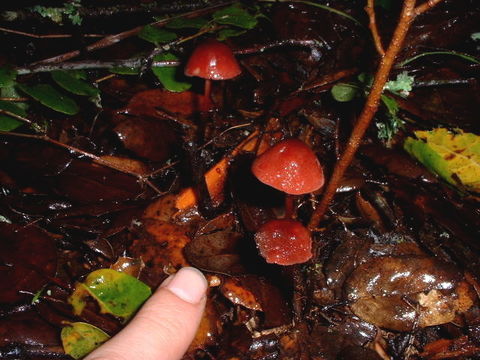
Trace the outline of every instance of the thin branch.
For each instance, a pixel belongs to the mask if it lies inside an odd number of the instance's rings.
[[[90,159],[95,163],[112,169],[132,176],[136,177],[140,182],[145,184],[151,188],[160,195],[164,193],[159,189],[143,174],[138,173],[118,165],[110,161],[104,159],[99,156],[83,150],[61,142],[57,140],[51,138],[45,135],[40,135],[20,133],[4,131],[0,131],[0,135],[7,136],[25,138],[34,139],[47,142],[57,146],[65,149],[69,151],[86,157]]]
[[[417,6],[414,10],[415,15],[417,16],[425,12],[439,4],[442,0],[429,0],[424,3],[424,4]]]
[[[70,38],[74,36],[70,34],[55,34],[39,35],[31,33],[0,27],[0,31],[6,32],[33,38],[40,39],[47,39],[66,38]],[[106,36],[103,34],[82,34],[83,37],[93,37],[97,38]]]
[[[322,43],[317,40],[299,39],[286,39],[284,40],[276,41],[266,44],[255,45],[249,48],[235,50],[234,53],[237,55],[244,55],[248,54],[261,53],[267,50],[274,48],[286,46],[293,46],[306,47],[310,48],[312,53],[316,57],[320,57],[320,48],[322,48]],[[321,40],[326,48],[330,50],[330,46],[325,42],[327,41]]]
[[[374,0],[368,0],[365,9],[366,13],[367,12],[369,19],[369,27],[374,41],[375,47],[378,53],[381,57],[385,57],[385,51],[383,47],[381,38],[378,29],[376,21],[375,6],[374,2],[376,1]]]
[[[133,36],[137,35],[144,27],[143,25],[114,35],[107,36],[100,40],[89,45],[85,48],[85,52],[90,52],[108,47]],[[178,18],[193,18],[207,14],[217,9],[231,4],[232,1],[217,4],[203,9],[197,10],[160,20],[149,25],[160,27],[163,26],[172,20]],[[80,49],[65,53],[33,63],[32,65],[63,62],[79,56],[81,53]]]
[[[337,188],[346,170],[352,161],[354,156],[360,145],[361,141],[373,118],[378,109],[382,93],[397,55],[401,49],[407,33],[415,17],[415,8],[416,0],[405,0],[402,9],[399,21],[393,35],[392,39],[385,55],[382,59],[376,74],[372,88],[367,98],[366,103],[353,129],[346,148],[340,159],[336,164],[326,189],[318,206],[313,213],[308,227],[312,230],[317,228],[334,196]]]
[[[77,70],[100,69],[110,69],[118,67],[140,68],[144,62],[144,58],[133,58],[129,59],[110,61],[101,61],[89,60],[74,62],[68,62],[49,64],[40,64],[28,67],[16,68],[17,74],[22,75],[34,73],[49,72],[57,70]],[[155,61],[150,65],[153,67],[173,67],[181,65],[179,61]]]
[[[26,118],[11,112],[6,110],[0,109],[0,114],[4,114],[14,118],[30,125],[34,123],[30,120]]]
[[[29,98],[21,97],[0,97],[0,101],[13,102],[23,102],[31,100]]]
[[[357,73],[359,69],[355,68],[346,69],[330,74],[328,74],[319,79],[304,85],[299,89],[292,94],[296,94],[303,91],[307,91],[324,87],[332,84],[344,78],[348,77]]]

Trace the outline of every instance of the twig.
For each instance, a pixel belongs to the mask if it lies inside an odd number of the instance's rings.
[[[114,163],[104,159],[99,156],[83,150],[61,142],[57,140],[51,138],[45,135],[40,135],[20,133],[4,131],[0,131],[0,135],[7,136],[25,138],[33,139],[47,142],[57,146],[65,149],[69,151],[86,157],[91,159],[95,163],[115,170],[132,176],[136,177],[140,182],[145,184],[151,188],[160,195],[164,193],[154,185],[151,181],[147,179],[147,176],[138,173],[118,165]]]
[[[377,51],[381,57],[385,57],[385,51],[383,47],[380,35],[378,29],[376,21],[375,9],[374,0],[368,0],[365,9],[366,13],[367,12],[369,19],[369,26],[374,42]]]
[[[0,109],[0,114],[4,114],[14,118],[30,125],[34,123],[30,120],[26,118],[11,112],[6,110]]]
[[[261,53],[267,50],[274,48],[286,46],[293,46],[306,47],[310,48],[313,56],[316,57],[320,57],[320,49],[322,45],[318,40],[298,39],[284,39],[286,40],[275,41],[271,43],[262,45],[255,45],[249,48],[235,50],[234,53],[237,55],[243,55],[257,53]],[[327,42],[322,39],[323,43],[327,49],[331,49]]]
[[[113,35],[107,36],[100,40],[89,45],[85,48],[85,52],[90,52],[104,48],[115,44],[123,40],[136,35],[145,27],[143,26],[139,26],[132,29]],[[176,16],[166,18],[150,24],[150,25],[159,27],[163,26],[175,18],[192,18],[203,15],[225,6],[230,5],[232,1],[221,3],[202,9],[193,11]],[[81,55],[81,50],[75,50],[70,52],[65,53],[33,63],[32,65],[51,63],[56,63],[66,61]]]
[[[416,0],[404,0],[404,2],[398,23],[388,48],[377,70],[372,88],[367,98],[366,103],[349,138],[347,147],[339,160],[336,164],[326,189],[318,206],[313,213],[309,223],[309,229],[314,230],[317,228],[334,196],[337,188],[360,145],[361,141],[373,118],[378,109],[383,90],[397,55],[401,49],[407,33],[413,21],[418,14],[424,12],[423,8],[427,3],[430,9],[441,1],[430,1],[416,8]],[[415,10],[421,8],[420,12]]]
[[[29,98],[21,97],[0,97],[0,101],[13,102],[23,102],[31,100]]]
[[[69,38],[74,36],[70,34],[55,34],[39,35],[31,33],[15,30],[2,27],[0,27],[0,31],[6,32],[29,37],[39,39],[48,39],[65,38]],[[82,34],[83,37],[93,37],[97,38],[106,36],[103,34]]]
[[[341,70],[332,74],[328,74],[324,76],[320,79],[306,84],[299,89],[295,91],[292,95],[303,91],[307,91],[323,87],[334,83],[344,78],[348,77],[357,73],[359,69],[355,68]]]
[[[74,62],[66,62],[55,64],[40,64],[28,67],[16,68],[17,74],[22,75],[34,73],[48,72],[58,70],[76,70],[99,69],[109,69],[117,67],[140,68],[142,65],[144,60],[141,58],[134,58],[130,59],[127,59],[111,61],[101,61],[89,60]],[[153,67],[174,67],[180,65],[180,61],[155,61],[150,65]]]
[[[417,6],[414,11],[415,12],[415,16],[417,16],[427,11],[435,6],[441,2],[443,0],[427,0],[424,4]]]

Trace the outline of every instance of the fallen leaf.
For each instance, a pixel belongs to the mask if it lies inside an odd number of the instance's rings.
[[[122,318],[126,320],[130,318],[146,300],[151,294],[151,289],[145,284],[139,280],[127,274],[110,269],[101,269],[92,272],[88,275],[83,283],[77,283],[75,291],[69,298],[69,302],[72,306],[76,315],[81,314],[86,304],[86,298],[90,296],[97,301],[102,313],[108,313]]]
[[[209,111],[212,107],[212,103],[210,99],[202,95],[187,91],[176,93],[158,89],[154,89],[137,93],[129,102],[126,108],[122,110],[122,112],[130,115],[154,117],[158,117],[156,109],[158,108],[170,113],[178,114],[187,116],[199,112],[204,112]]]
[[[461,131],[454,133],[444,128],[438,128],[431,131],[416,131],[415,135],[417,139],[411,138],[407,138],[403,148],[423,164],[431,171],[437,174],[452,185],[458,186],[460,185],[472,191],[480,192],[480,136],[474,134]]]
[[[81,322],[76,322],[70,324],[62,329],[61,334],[61,339],[65,353],[76,359],[84,357],[110,338],[107,334],[100,329],[92,325]]]
[[[35,226],[23,226],[1,222],[0,227],[0,303],[13,303],[21,301],[31,297],[30,295],[21,294],[19,291],[25,291],[34,293],[40,289],[55,275],[57,264],[57,253],[54,241],[46,232]]]
[[[458,313],[466,312],[473,304],[475,297],[472,287],[462,280],[462,275],[451,265],[426,256],[407,255],[409,256],[387,256],[374,258],[362,264],[355,269],[347,280],[344,289],[346,295],[351,303],[350,307],[355,314],[363,320],[384,328],[399,331],[411,331],[414,326],[424,327],[443,324],[453,321]]]

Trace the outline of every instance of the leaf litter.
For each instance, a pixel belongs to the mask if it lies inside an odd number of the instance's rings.
[[[436,9],[414,26],[400,61],[416,58],[390,79],[387,103],[378,118],[396,117],[406,124],[391,131],[389,150],[384,148],[372,129],[321,227],[313,232],[313,258],[300,266],[268,265],[257,250],[253,236],[263,223],[285,216],[284,195],[260,183],[249,170],[254,158],[284,138],[299,138],[316,152],[328,177],[361,106],[362,96],[332,83],[302,91],[302,85],[320,83],[330,74],[360,66],[366,74],[373,70],[357,59],[374,59],[366,35],[349,17],[361,18],[362,6],[339,1],[334,12],[304,2],[280,3],[260,8],[238,4],[188,22],[170,21],[169,34],[145,28],[140,38],[126,40],[109,54],[131,57],[160,43],[194,35],[211,21],[236,36],[226,39],[233,50],[248,49],[280,39],[313,39],[327,43],[319,59],[307,48],[286,46],[240,56],[244,72],[240,77],[214,85],[212,99],[203,97],[201,81],[178,87],[177,69],[134,77],[109,74],[96,69],[62,87],[71,72],[54,74],[55,85],[49,77],[31,75],[26,85],[13,71],[1,70],[0,84],[25,90],[30,108],[17,114],[47,123],[46,136],[105,159],[113,168],[41,139],[2,136],[0,216],[1,248],[0,355],[15,349],[24,358],[64,356],[64,352],[80,357],[120,328],[161,281],[184,265],[197,266],[216,283],[209,288],[207,306],[199,331],[185,358],[246,359],[378,359],[382,351],[393,358],[430,359],[474,357],[478,352],[478,297],[480,269],[478,239],[479,219],[477,176],[464,175],[465,164],[448,162],[445,156],[460,147],[474,153],[479,129],[475,111],[461,102],[476,96],[469,84],[454,89],[466,99],[448,98],[453,89],[437,85],[428,95],[415,85],[440,74],[449,80],[471,76],[473,70],[448,56],[429,64],[430,56],[421,56],[425,39],[446,48],[464,36],[466,52],[472,28],[464,29],[480,11],[478,6],[466,0],[445,12]],[[82,322],[102,335],[77,352],[61,343],[61,329],[75,329]],[[306,224],[319,193],[299,196],[293,203],[295,218]],[[172,49],[181,64],[204,34]],[[90,288],[100,275],[114,274],[101,293]],[[441,159],[423,167],[403,152],[404,144],[420,162],[428,156]],[[9,125],[2,119],[2,130],[30,133],[26,123]],[[440,129],[429,131],[441,108],[448,109],[456,116],[440,117]],[[58,102],[59,95],[50,90],[70,92],[74,102]],[[85,98],[96,94],[99,90],[101,111]],[[141,299],[126,295],[131,287],[144,289]],[[351,73],[339,83],[358,83],[357,73]],[[343,104],[335,102],[330,91],[342,90]],[[72,297],[81,303],[82,311],[74,311],[68,302]],[[12,62],[25,55],[13,51],[7,59]],[[75,287],[89,290],[78,297]],[[451,127],[461,127],[464,132],[448,132]],[[92,88],[92,80],[107,77]],[[117,311],[118,302],[129,312]],[[428,169],[444,179],[434,178]]]

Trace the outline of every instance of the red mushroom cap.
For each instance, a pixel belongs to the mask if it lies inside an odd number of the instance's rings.
[[[223,43],[216,40],[210,39],[197,46],[190,57],[185,68],[185,75],[190,76],[197,76],[205,79],[222,80],[229,79],[235,77],[241,73],[241,69],[230,48]]]
[[[324,177],[322,168],[316,156],[310,148],[304,143],[297,139],[287,139],[276,144],[261,155],[253,162],[252,171],[259,180],[264,183],[288,194],[297,195],[303,194],[315,191],[322,187],[324,183]]]
[[[303,226],[300,222],[289,219],[281,219],[269,221],[261,226],[255,235],[255,240],[261,255],[265,258],[268,263],[275,263],[281,265],[291,265],[306,262],[312,257],[312,242],[309,230]]]

